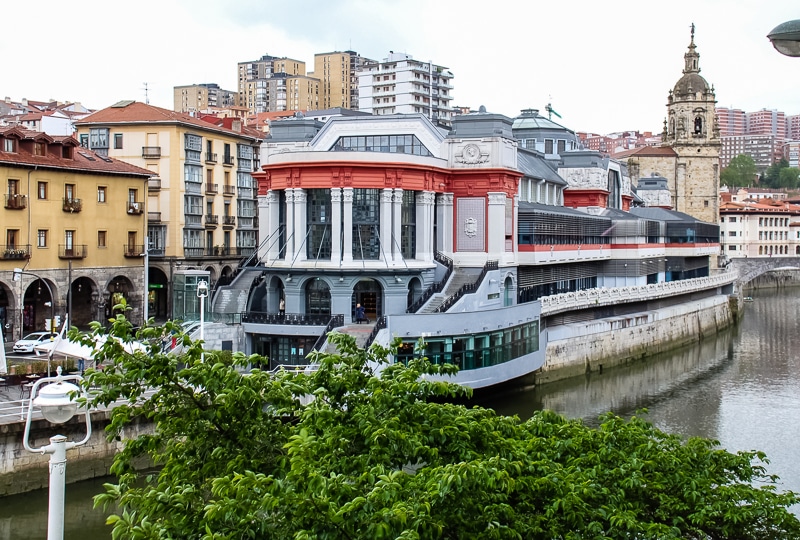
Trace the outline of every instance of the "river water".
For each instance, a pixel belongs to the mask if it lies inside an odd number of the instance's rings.
[[[753,302],[746,303],[744,318],[738,326],[715,336],[709,336],[700,343],[676,353],[613,370],[494,397],[485,404],[504,414],[516,414],[523,418],[529,417],[534,411],[547,408],[571,418],[581,418],[589,424],[597,424],[597,417],[608,410],[625,417],[647,408],[646,418],[662,430],[677,434],[702,436],[718,440],[728,451],[762,449],[770,460],[767,470],[781,477],[780,488],[800,492],[800,461],[796,451],[800,440],[800,288],[775,291],[757,291]],[[47,492],[43,491],[0,499],[0,540],[34,539],[46,537]],[[102,491],[103,479],[67,485],[65,540],[108,540],[111,530],[104,525],[105,517],[92,509],[91,496]]]

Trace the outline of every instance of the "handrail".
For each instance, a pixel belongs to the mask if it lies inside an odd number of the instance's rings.
[[[250,311],[241,313],[241,323],[267,324],[290,325],[313,326],[321,326],[329,323],[329,315],[306,314],[298,313],[297,314],[287,313],[282,315],[278,313],[258,312]]]
[[[385,315],[378,318],[375,325],[373,329],[367,338],[364,347],[366,349],[372,344],[380,330],[386,328],[388,320]]]
[[[328,333],[332,331],[334,328],[344,326],[344,315],[340,314],[336,315],[332,316],[328,324],[316,341],[313,345],[312,350],[320,351],[322,346],[324,345],[327,340]]]
[[[425,290],[419,298],[407,308],[406,313],[415,313],[435,294],[441,292],[448,281],[453,271],[453,263],[451,259],[437,251],[434,255],[434,260],[447,268],[445,274],[441,280],[435,282]]]
[[[496,270],[500,267],[498,261],[487,261],[481,272],[473,283],[464,285],[454,294],[448,298],[433,311],[439,313],[445,312],[466,294],[476,292],[487,273],[492,270]]]

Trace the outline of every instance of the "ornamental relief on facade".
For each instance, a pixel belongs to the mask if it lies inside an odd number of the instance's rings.
[[[454,157],[455,162],[460,164],[469,166],[478,165],[489,162],[490,158],[490,155],[488,151],[483,151],[477,144],[469,143],[463,147],[460,153],[456,153]]]

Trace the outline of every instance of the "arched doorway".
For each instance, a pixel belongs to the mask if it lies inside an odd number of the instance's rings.
[[[513,281],[510,276],[505,278],[504,285],[504,306],[507,307],[513,305],[513,296],[512,292],[513,286]]]
[[[73,281],[70,288],[70,295],[68,298],[69,325],[77,327],[81,329],[88,329],[89,323],[95,320],[96,315],[93,304],[92,297],[97,298],[96,292],[97,288],[95,284],[90,278],[83,276]]]
[[[305,287],[305,313],[309,315],[330,315],[331,311],[331,297],[329,285],[322,279],[317,277],[309,280]]]
[[[407,307],[411,307],[421,296],[422,292],[422,287],[421,282],[419,278],[413,278],[409,280],[408,286]]]
[[[138,303],[133,296],[133,286],[130,280],[124,276],[115,276],[108,284],[103,299],[107,299],[105,307],[105,314],[107,318],[113,318],[118,314],[131,315],[120,310],[114,310],[114,306],[120,304],[124,297],[129,307],[134,307]]]
[[[24,294],[23,301],[23,332],[42,331],[48,330],[46,320],[51,319],[55,311],[53,304],[53,295],[58,295],[53,284],[40,278],[33,281],[27,288]]]
[[[4,283],[0,282],[0,331],[3,335],[4,341],[8,341],[12,339],[15,322],[18,324],[19,320],[15,321],[15,312],[13,300],[13,296],[11,292]]]
[[[154,267],[150,267],[148,271],[148,317],[152,317],[158,321],[165,321],[168,316],[168,301],[169,291],[167,275],[160,268]]]
[[[365,309],[365,317],[373,321],[382,315],[382,287],[375,279],[362,279],[355,285],[352,297],[351,313],[355,313],[356,305],[361,304]]]

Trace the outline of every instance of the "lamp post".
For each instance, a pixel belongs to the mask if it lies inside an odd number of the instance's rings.
[[[61,376],[61,369],[59,365],[56,377],[47,377],[37,380],[31,391],[23,441],[24,448],[29,452],[50,455],[49,464],[49,486],[48,531],[47,540],[63,540],[66,454],[66,450],[86,444],[91,436],[91,422],[89,408],[86,406],[86,436],[79,442],[68,441],[64,435],[56,435],[50,438],[50,444],[37,448],[30,447],[30,428],[34,405],[38,406],[45,419],[54,424],[63,424],[72,418],[77,411],[78,405],[73,395],[80,390],[78,386],[65,381],[70,380],[81,381],[82,377],[78,375]],[[47,385],[38,391],[43,384]]]
[[[202,343],[204,340],[204,320],[205,300],[208,296],[209,291],[207,282],[204,280],[200,280],[197,284],[197,289],[196,294],[199,299],[200,309],[200,339]],[[201,362],[204,362],[204,353],[201,353]]]
[[[800,57],[800,19],[782,23],[773,29],[767,36],[776,50],[784,55],[792,57]]]
[[[50,340],[53,341],[53,333],[55,326],[55,298],[52,289],[46,280],[43,279],[38,275],[34,273],[25,271],[19,268],[15,268],[13,271],[12,281],[20,281],[20,317],[21,321],[20,330],[20,340],[23,335],[23,329],[24,293],[22,292],[21,279],[21,275],[29,275],[34,277],[45,285],[50,295],[50,303],[51,313],[50,324],[48,330],[50,334]],[[48,375],[50,375],[50,370],[53,350],[52,346],[48,354]]]

